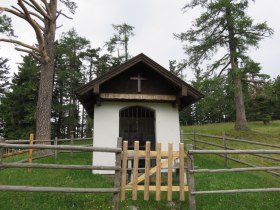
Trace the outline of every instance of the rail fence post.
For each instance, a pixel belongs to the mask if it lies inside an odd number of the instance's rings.
[[[227,145],[225,133],[223,130],[222,134],[222,138],[223,142],[224,150],[227,150]],[[226,168],[228,164],[228,159],[227,154],[224,154],[224,164]]]
[[[183,143],[184,143],[184,132],[182,128],[180,131],[180,142]]]
[[[114,184],[114,188],[118,188],[118,192],[115,192],[113,198],[113,203],[114,207],[113,208],[114,210],[118,210],[119,208],[120,193],[120,189],[121,185],[120,186],[121,174],[121,160],[122,152],[119,152],[115,153],[115,155],[116,160],[115,161],[115,166],[119,169],[115,170]],[[117,141],[117,148],[122,149],[122,139],[120,136]]]
[[[194,169],[194,162],[193,155],[188,151],[193,149],[193,145],[189,144],[187,146],[187,156],[188,154],[187,161],[187,170],[188,174],[187,176],[188,180],[189,194],[188,192],[189,204],[189,209],[192,210],[196,210],[196,206],[195,195],[192,194],[192,192],[195,192],[195,180],[194,173],[190,171]]]
[[[72,147],[74,144],[74,131],[70,131],[71,135],[70,133],[70,143]],[[73,152],[71,149],[71,156],[73,156]]]
[[[1,147],[0,148],[0,165],[3,163],[3,158],[5,150],[5,148]],[[0,143],[5,143],[5,139],[4,138],[0,138]],[[0,170],[2,167],[0,166]]]
[[[58,137],[55,137],[54,141],[54,145],[57,146],[58,144]],[[54,150],[54,155],[56,161],[57,159],[58,150]]]
[[[196,149],[196,130],[194,127],[193,132],[193,148]]]
[[[33,149],[29,149],[28,156],[28,163],[31,164],[32,164],[33,154]],[[34,135],[35,134],[31,133],[29,139],[29,144],[32,145],[33,145]],[[33,170],[30,168],[28,168],[28,172],[31,172]]]

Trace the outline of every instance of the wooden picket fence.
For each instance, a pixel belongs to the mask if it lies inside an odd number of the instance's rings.
[[[179,151],[173,151],[173,144],[168,143],[168,151],[161,151],[161,143],[157,143],[156,147],[156,151],[150,151],[150,142],[146,141],[145,150],[139,150],[139,142],[135,140],[134,146],[134,150],[128,150],[128,142],[123,140],[122,159],[122,164],[121,187],[121,201],[125,200],[126,191],[132,191],[132,200],[137,200],[137,191],[144,191],[144,200],[149,200],[149,192],[155,191],[156,195],[156,200],[159,201],[161,200],[161,192],[166,191],[167,193],[167,200],[172,201],[173,192],[180,192],[180,200],[183,201],[185,200],[185,192],[188,191],[188,186],[185,186],[185,160],[186,155],[184,151],[184,144],[182,143],[179,144]],[[174,163],[179,161],[179,185],[174,187],[173,183],[173,179]],[[145,167],[143,175],[139,173],[139,159],[145,158]],[[167,185],[163,186],[162,183],[162,170],[167,170]],[[133,170],[133,179],[127,183],[127,170]],[[155,173],[156,179],[156,185],[150,185],[150,176],[154,175]],[[133,159],[133,168],[128,168],[127,165],[129,159]],[[156,160],[156,166],[151,168],[151,162],[152,158]],[[144,182],[142,186],[140,182]]]

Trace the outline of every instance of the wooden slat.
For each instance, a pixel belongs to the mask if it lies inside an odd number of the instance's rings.
[[[168,151],[162,151],[161,153],[161,157],[164,158],[168,158]],[[152,158],[156,158],[157,156],[157,152],[155,151],[151,151],[150,153],[150,157]],[[145,151],[139,150],[139,158],[144,158],[145,156]],[[134,153],[134,151],[132,150],[128,150],[128,158],[132,158]],[[173,157],[178,157],[179,159],[179,152],[173,152]],[[186,154],[184,154],[184,157],[186,157]]]
[[[172,186],[172,191],[175,192],[179,192],[180,190],[180,186]],[[168,191],[168,186],[161,186],[160,188],[160,192],[161,191],[165,192]],[[137,188],[138,191],[143,191],[145,187],[146,186],[138,185]],[[149,186],[149,191],[154,192],[156,191],[156,186]],[[127,191],[131,191],[132,189],[132,187],[131,186],[127,186],[126,189]],[[184,186],[184,191],[187,192],[189,190],[188,186]]]
[[[168,160],[163,160],[161,163],[161,168],[166,168],[168,165]],[[156,173],[157,169],[157,166],[153,167],[149,172],[149,176],[150,176]],[[145,179],[145,174],[144,174],[140,176],[139,176],[137,180],[137,183],[139,183]],[[178,157],[174,157],[173,155],[173,160],[174,162],[177,158],[178,160]],[[134,182],[130,182],[126,185],[132,185],[133,183]]]
[[[168,147],[168,154],[169,152],[168,161],[168,188],[167,199],[168,201],[172,201],[172,180],[173,182],[172,177],[172,169],[173,153],[173,144],[170,144],[169,142]]]
[[[138,182],[137,184],[138,170],[138,164],[139,148],[139,141],[135,141],[134,144],[134,163],[133,168],[134,166],[133,173],[133,187],[132,196],[132,200],[137,200],[137,186]]]
[[[139,100],[151,100],[162,101],[160,100],[167,101],[174,101],[176,100],[176,96],[174,95],[158,95],[140,94],[130,94],[112,93],[101,93],[100,96],[101,99],[116,99]]]
[[[156,170],[156,201],[160,201],[161,197],[161,193],[160,189],[161,183],[161,143],[157,143],[157,152],[156,167],[157,167]]]
[[[180,184],[180,201],[184,201],[185,200],[184,185],[184,144],[182,143],[181,142],[179,148],[180,158],[179,156],[180,164],[179,176]]]
[[[121,187],[121,201],[124,201],[125,199],[125,187],[126,183],[127,167],[127,154],[128,142],[126,141],[124,141],[123,144],[122,161],[122,170]]]
[[[144,200],[149,200],[149,180],[150,182],[149,178],[150,164],[150,142],[146,142],[146,151],[145,168],[145,174],[144,191]]]

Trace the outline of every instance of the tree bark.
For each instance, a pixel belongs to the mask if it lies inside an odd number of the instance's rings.
[[[239,76],[235,76],[235,78],[233,79],[235,91],[234,89],[234,95],[235,103],[236,113],[235,130],[249,130],[248,125],[246,117],[246,113],[245,110],[243,93],[242,88],[242,84],[241,80]]]
[[[47,140],[51,139],[51,108],[53,87],[54,69],[54,46],[56,27],[57,0],[52,0],[49,4],[49,9],[50,9],[49,13],[50,19],[45,19],[44,24],[45,25],[43,34],[44,38],[46,51],[48,59],[42,60],[41,65],[41,70],[40,81],[39,92],[36,111],[36,140]]]

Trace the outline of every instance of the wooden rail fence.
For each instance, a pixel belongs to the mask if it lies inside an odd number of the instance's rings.
[[[31,133],[29,139],[30,140],[5,140],[3,139],[1,140],[7,142],[5,143],[14,144],[31,144],[44,143],[56,145],[67,142],[69,142],[70,145],[74,145],[76,141],[77,142],[89,140],[92,140],[92,138],[74,138],[74,136],[72,133],[69,139],[59,139],[56,137],[52,140],[34,140],[34,134]],[[28,156],[32,151],[28,149],[21,149],[9,148],[5,148],[4,154],[3,156],[4,158],[7,157],[15,156],[20,154],[29,153]],[[56,159],[57,159],[58,150],[56,150],[54,151],[55,155]],[[27,158],[30,159],[30,157]]]
[[[123,141],[122,164],[121,192],[121,201],[125,200],[126,191],[132,191],[132,200],[137,200],[137,191],[144,191],[144,200],[149,200],[149,192],[155,191],[156,195],[156,200],[159,201],[161,200],[161,192],[166,190],[167,194],[167,200],[172,202],[172,193],[176,191],[180,193],[180,200],[183,201],[185,200],[185,192],[188,191],[188,186],[185,186],[185,180],[184,173],[185,169],[184,162],[186,155],[184,151],[184,145],[182,142],[179,146],[179,151],[173,151],[173,144],[168,144],[168,151],[161,151],[161,143],[157,143],[156,147],[156,151],[150,151],[150,142],[146,142],[145,150],[139,150],[139,142],[135,140],[134,150],[128,150],[128,141]],[[179,161],[179,185],[174,186],[173,182],[173,178],[174,162]],[[126,180],[127,178],[127,169],[128,171],[127,164],[128,159],[133,159],[133,179],[128,184]],[[139,159],[145,158],[145,168],[143,174],[139,174]],[[167,185],[162,186],[162,177],[161,170],[167,170]],[[156,185],[150,185],[150,178],[154,173],[156,176]],[[151,159],[156,159],[156,166],[151,168]],[[144,182],[143,185],[139,183]]]
[[[122,139],[120,137],[117,142],[117,148],[90,147],[69,145],[47,145],[39,144],[35,145],[31,144],[30,145],[22,144],[7,144],[4,140],[0,140],[0,168],[26,168],[31,169],[31,168],[54,169],[60,169],[93,170],[115,170],[114,187],[110,188],[82,188],[60,187],[44,187],[22,186],[14,186],[0,185],[0,191],[10,191],[33,192],[50,192],[85,193],[113,193],[113,209],[119,209],[120,186],[121,170],[121,153],[122,149],[121,147],[122,143]],[[6,148],[25,149],[29,150],[31,156],[32,154],[32,149],[42,149],[74,151],[92,152],[96,151],[98,152],[115,153],[115,157],[116,161],[115,166],[103,166],[81,165],[72,165],[50,164],[36,164],[29,162],[28,164],[24,163],[4,163],[3,161],[4,151]]]
[[[186,143],[190,143],[191,142],[194,148],[195,149],[199,149],[201,150],[206,149],[198,145],[198,144],[202,145],[206,145],[215,147],[220,148],[224,150],[237,150],[237,148],[231,147],[229,146],[229,142],[238,142],[244,144],[262,146],[271,149],[271,148],[280,149],[280,145],[274,144],[270,144],[262,142],[245,140],[243,139],[239,139],[233,138],[226,136],[225,132],[222,132],[222,135],[220,136],[206,134],[198,133],[195,130],[191,133],[184,133],[181,129],[181,141]],[[224,157],[224,164],[226,168],[228,166],[228,162],[229,160],[245,165],[252,167],[258,167],[257,165],[232,157],[230,157],[228,153],[224,154],[217,153],[216,155],[218,155]],[[250,154],[250,155],[254,156],[273,161],[277,163],[280,161],[280,156],[273,156],[263,153],[254,153]],[[211,141],[202,140],[199,138],[203,137],[211,139],[217,139],[221,140],[220,144],[211,142]],[[270,170],[266,172],[279,176],[280,176],[280,172],[270,171]]]
[[[271,188],[249,189],[239,189],[223,190],[201,191],[195,191],[195,178],[194,173],[225,173],[234,172],[257,171],[263,171],[276,170],[280,170],[280,166],[268,167],[241,168],[223,169],[194,169],[194,154],[201,154],[199,155],[208,154],[264,154],[280,154],[280,150],[194,150],[192,145],[187,145],[187,149],[188,159],[187,157],[188,166],[187,170],[188,174],[189,197],[189,206],[190,210],[196,210],[196,195],[209,194],[219,194],[240,193],[273,192],[280,192],[280,188]]]

